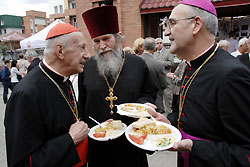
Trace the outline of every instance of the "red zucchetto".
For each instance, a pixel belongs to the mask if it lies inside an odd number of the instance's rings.
[[[47,35],[46,40],[51,38],[59,36],[64,34],[68,34],[74,32],[81,31],[79,30],[75,27],[70,24],[64,23],[59,23],[57,24],[52,28],[50,30]]]
[[[90,35],[92,39],[99,36],[107,34],[111,34],[118,33],[119,31],[118,17],[117,8],[114,6],[103,6],[99,7],[88,10],[82,14],[83,19],[86,25]]]

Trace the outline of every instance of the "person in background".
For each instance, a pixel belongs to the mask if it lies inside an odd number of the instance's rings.
[[[246,53],[248,49],[247,44],[248,39],[244,37],[245,38],[240,39],[239,44],[239,45],[238,49],[234,52],[231,53],[232,56],[237,57],[239,55],[245,54]]]
[[[163,40],[160,38],[156,38],[156,50],[153,56],[154,56],[155,59],[159,61],[163,64],[164,64],[165,69],[164,67],[165,76],[168,72],[171,72],[171,69],[174,65],[174,55],[170,53],[169,49],[166,49],[163,45]],[[172,112],[172,107],[171,109],[172,103],[172,90],[171,92],[172,84],[172,80],[168,78],[166,78],[168,83],[166,88],[163,91],[163,99],[164,109],[167,115],[168,114]]]
[[[134,54],[135,54],[132,49],[133,48],[128,47],[124,47],[126,48],[123,48],[123,50],[125,53]]]
[[[38,54],[35,50],[27,50],[24,56],[26,57],[30,64],[28,67],[27,72],[28,74],[34,67],[38,66],[38,65],[40,62],[41,61]]]
[[[228,47],[228,52],[231,53],[237,50],[238,48],[238,41],[236,39],[236,32],[234,31],[230,31],[229,34],[229,39],[227,40],[230,44],[229,49]]]
[[[17,76],[20,75],[21,77],[21,74],[17,68],[16,65],[17,67],[17,61],[16,60],[12,60],[11,65],[11,80],[12,88],[16,87],[15,86],[19,81]]]
[[[144,51],[141,57],[146,63],[149,69],[151,79],[157,87],[158,89],[157,95],[156,99],[155,104],[157,107],[156,111],[162,113],[164,113],[163,96],[163,90],[167,88],[168,84],[165,72],[165,66],[159,61],[155,59],[154,58],[153,56],[156,44],[155,41],[155,39],[151,37],[147,37],[149,38],[145,38],[144,43]]]
[[[183,74],[187,65],[185,60],[183,58],[179,64],[174,72],[174,73],[169,72],[166,76],[171,79],[172,79],[173,82],[172,87],[172,92],[173,96],[172,103],[172,108],[175,108],[177,104],[178,99],[180,91],[181,83],[182,85],[181,81],[182,81]]]
[[[167,27],[164,35],[168,35],[171,42],[170,52],[177,55],[179,59],[184,59],[189,61],[187,70],[184,74],[178,105],[178,109],[169,114],[167,118],[157,112],[149,111],[157,120],[161,120],[166,122],[170,121],[172,125],[178,127],[182,135],[182,140],[174,144],[170,151],[179,151],[178,161],[179,165],[194,167],[250,167],[250,132],[248,128],[250,120],[249,107],[250,109],[250,100],[249,96],[250,92],[250,70],[237,59],[220,47],[215,41],[218,28],[218,22],[216,10],[210,0],[182,0],[172,11],[167,21]]]
[[[250,69],[250,36],[246,42],[248,50],[248,53],[247,53],[237,56],[238,59]]]
[[[18,55],[20,59],[18,61],[17,66],[19,67],[19,71],[21,72],[23,78],[27,73],[28,67],[30,64],[28,60],[24,59],[24,55],[22,53]]]
[[[82,33],[73,26],[69,24],[59,23],[50,30],[46,38],[45,45],[44,57],[43,61],[24,77],[15,87],[8,102],[6,107],[4,123],[5,129],[7,156],[7,162],[9,167],[25,166],[56,167],[86,167],[88,134],[89,130],[87,124],[82,121],[83,115],[78,109],[77,103],[72,84],[69,80],[69,76],[83,71],[85,62],[89,58],[89,54],[86,48],[86,43]]]
[[[79,92],[79,102],[81,109],[84,113],[86,121],[91,128],[97,124],[88,117],[91,117],[99,122],[103,122],[111,119],[120,120],[127,125],[129,125],[136,120],[126,116],[119,115],[115,106],[119,104],[128,103],[154,103],[157,91],[157,89],[152,83],[147,65],[140,57],[129,54],[125,54],[122,50],[122,45],[123,37],[119,33],[119,29],[117,8],[114,6],[101,6],[85,11],[82,15],[87,28],[92,39],[95,51],[95,55],[85,64],[85,68],[83,73],[79,74],[78,80]],[[99,141],[89,138],[88,153],[88,167],[99,167],[103,166],[114,167],[148,167],[146,152],[130,143],[123,133],[123,135],[116,139],[105,141]]]
[[[220,47],[226,51],[228,51],[230,44],[227,40],[220,40],[218,44],[219,44]]]
[[[139,56],[143,53],[144,49],[144,39],[143,38],[139,38],[134,41],[133,50],[136,55]]]
[[[4,104],[6,104],[8,100],[8,89],[12,90],[13,86],[12,88],[11,79],[11,71],[10,73],[11,65],[11,61],[9,60],[4,60],[4,62],[5,66],[1,69],[1,73],[3,88],[4,88],[3,91],[3,100]]]

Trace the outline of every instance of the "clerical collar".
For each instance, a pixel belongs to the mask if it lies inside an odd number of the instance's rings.
[[[50,66],[46,63],[45,59],[42,60],[44,65],[53,72],[60,76],[62,76],[64,78],[63,81],[64,82],[66,82],[67,81],[69,77],[64,76],[55,70]]]
[[[206,50],[196,58],[194,60],[190,61],[191,66],[195,67],[199,67],[207,58],[214,50],[216,46],[216,43],[213,44]]]

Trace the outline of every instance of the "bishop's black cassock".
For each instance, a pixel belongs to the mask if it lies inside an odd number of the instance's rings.
[[[219,47],[212,58],[201,68],[188,90],[184,101],[183,110],[178,123],[181,129],[186,133],[192,136],[210,141],[197,140],[193,140],[193,146],[190,154],[189,165],[191,167],[249,167],[250,145],[250,132],[249,128],[250,118],[250,73],[249,69],[233,56]],[[184,86],[192,75],[212,53],[215,49],[215,45],[204,54],[191,62],[190,61],[191,66],[187,67],[187,71],[184,75],[185,80],[183,84]],[[178,109],[174,109],[173,113],[169,114],[168,117],[172,124],[177,125],[178,113]]]

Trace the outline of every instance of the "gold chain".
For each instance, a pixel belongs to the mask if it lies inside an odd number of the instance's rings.
[[[182,113],[182,111],[184,104],[187,92],[188,92],[189,88],[191,85],[193,81],[202,67],[213,57],[215,53],[219,46],[218,43],[215,49],[212,53],[199,67],[191,76],[184,86],[181,90],[179,104],[179,111],[178,122],[180,121],[180,117]],[[183,85],[185,80],[186,79],[183,79],[182,84]],[[179,123],[178,126],[179,128]]]
[[[76,102],[76,98],[74,93],[73,90],[69,84],[70,90],[72,93],[73,98],[75,107],[75,112],[74,109],[73,110],[72,106],[69,101],[67,97],[63,91],[60,87],[53,79],[54,78],[51,78],[47,72],[42,68],[40,64],[39,65],[39,66],[43,73],[54,83],[60,92],[61,94],[64,98],[71,110],[76,120],[79,121],[78,115],[78,111]]]
[[[112,109],[113,109],[114,106],[113,101],[117,100],[119,98],[116,96],[114,96],[114,92],[113,94],[114,88],[117,82],[123,67],[125,60],[125,55],[123,51],[124,59],[123,57],[123,61],[122,63],[119,71],[117,75],[114,83],[112,87],[110,85],[104,72],[103,76],[104,74],[104,78],[106,82],[109,89],[109,97],[108,95],[105,99],[106,101],[110,101],[110,105],[109,106],[111,110],[110,113],[112,115],[114,113]]]

